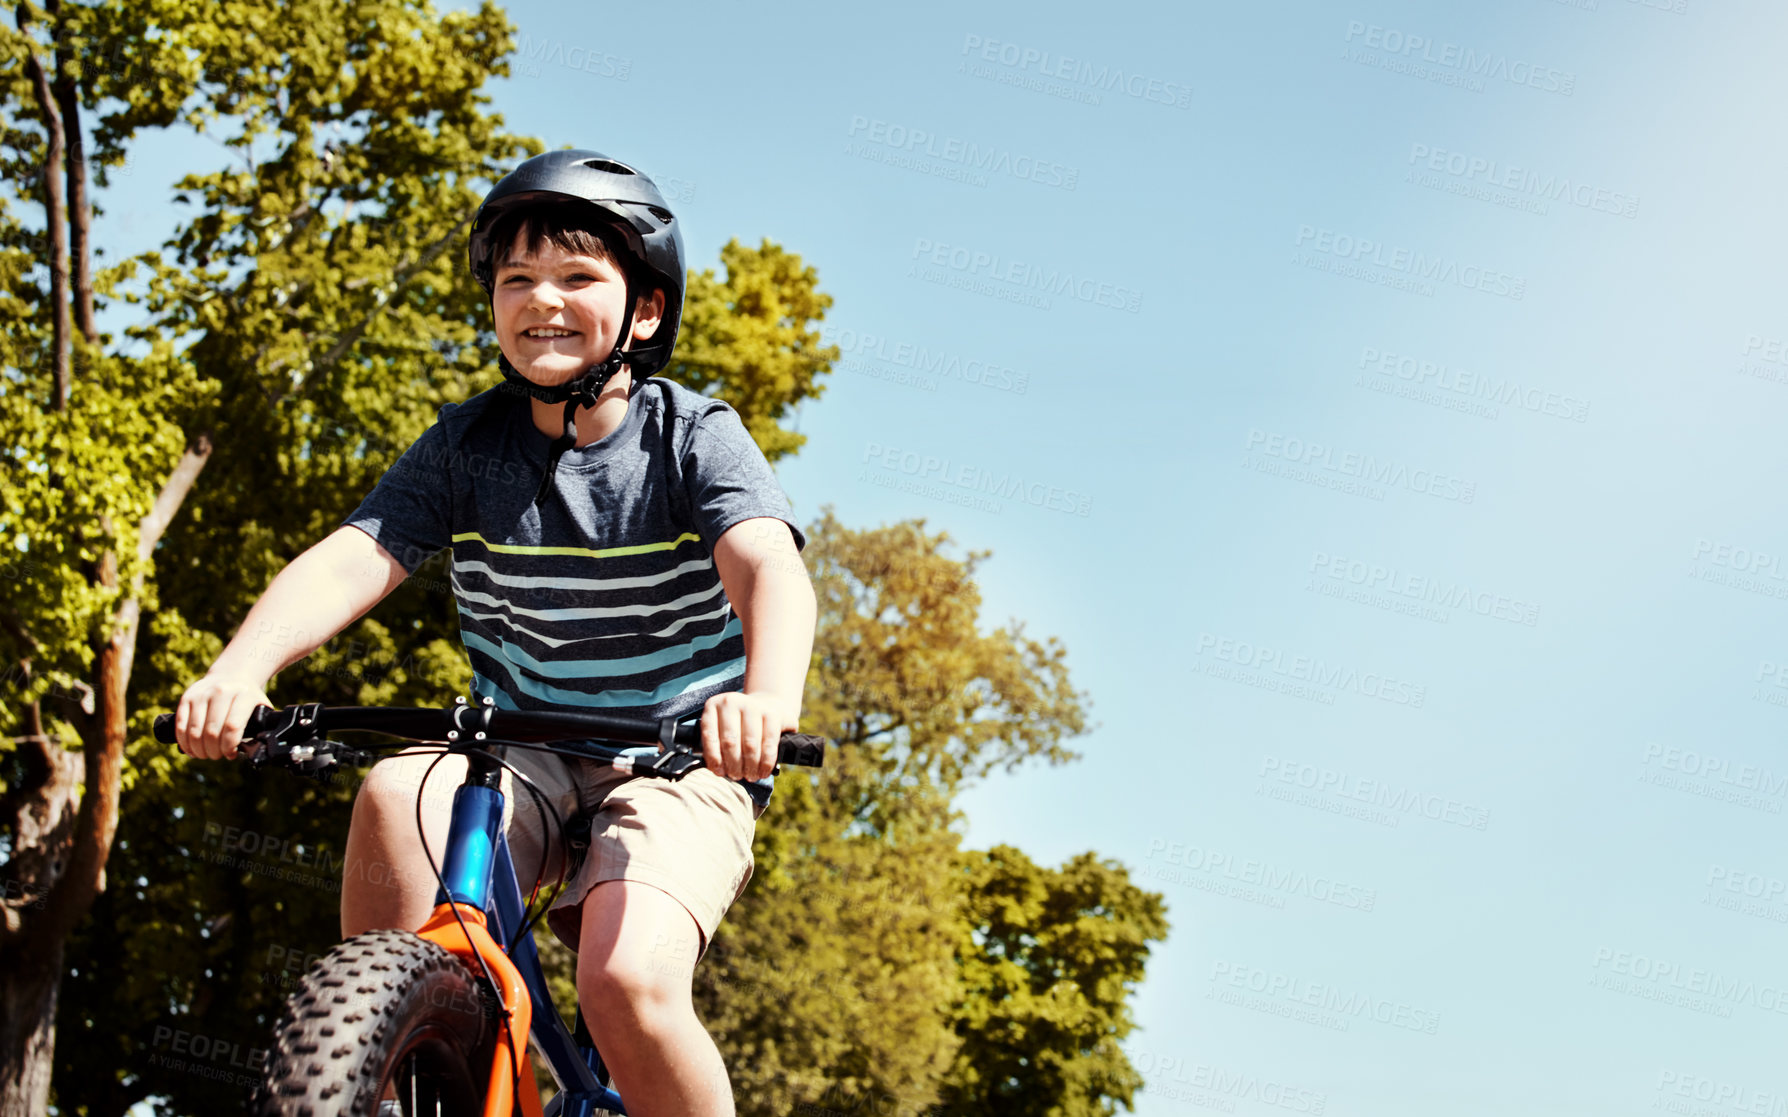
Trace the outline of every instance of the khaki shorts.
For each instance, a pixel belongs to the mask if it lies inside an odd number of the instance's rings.
[[[594,811],[588,849],[545,918],[555,935],[575,952],[581,925],[581,906],[596,884],[617,879],[649,884],[669,894],[690,912],[700,930],[703,952],[726,911],[742,892],[753,871],[752,844],[755,822],[761,811],[740,784],[700,768],[677,780],[625,775],[602,763],[512,747],[504,758],[530,777],[567,823],[576,814]],[[545,871],[540,894],[549,895],[568,849],[554,828],[551,815],[505,770],[502,787],[505,798],[505,830],[524,902],[532,888],[545,851]]]

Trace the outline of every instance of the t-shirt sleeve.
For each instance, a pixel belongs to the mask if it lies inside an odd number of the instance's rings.
[[[343,523],[363,530],[386,549],[411,574],[428,559],[451,544],[451,472],[448,468],[447,431],[438,420],[386,471],[372,491]]]
[[[794,516],[792,506],[762,453],[746,431],[737,413],[729,407],[716,407],[695,418],[683,452],[683,478],[697,530],[710,548],[729,528],[744,520],[761,517],[777,518],[788,524],[798,548],[804,548],[806,540]]]

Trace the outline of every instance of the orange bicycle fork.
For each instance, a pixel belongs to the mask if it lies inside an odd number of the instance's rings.
[[[532,1015],[531,997],[520,972],[488,930],[485,909],[490,899],[501,834],[503,803],[499,780],[501,769],[483,753],[469,752],[467,780],[455,792],[449,838],[433,915],[417,933],[460,958],[475,977],[488,973],[496,986],[504,1026],[493,1049],[484,1112],[486,1117],[513,1117],[518,1099],[525,1117],[542,1117],[543,1109],[533,1081],[528,1046]],[[517,1089],[522,1075],[528,1080],[525,1087]]]
[[[488,971],[497,987],[504,1025],[491,1054],[484,1117],[513,1117],[518,1097],[524,1117],[542,1117],[542,1107],[529,1062],[528,1039],[531,1023],[531,998],[520,973],[488,931],[484,912],[466,903],[441,903],[417,934],[456,955],[475,976]]]

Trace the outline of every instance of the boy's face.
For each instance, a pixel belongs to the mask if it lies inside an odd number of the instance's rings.
[[[619,332],[627,287],[621,270],[610,261],[564,250],[544,240],[538,253],[529,253],[519,233],[517,240],[495,271],[492,303],[499,346],[519,374],[536,383],[547,387],[568,381],[610,353]],[[659,289],[637,304],[631,332],[637,341],[649,340],[660,324],[664,299]]]

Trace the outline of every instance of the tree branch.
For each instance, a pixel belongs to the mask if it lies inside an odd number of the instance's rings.
[[[41,646],[23,625],[22,621],[12,609],[3,607],[0,611],[0,624],[22,644],[26,646],[31,652],[35,653],[41,650]]]
[[[345,353],[365,335],[376,320],[406,287],[414,276],[433,262],[451,244],[457,239],[460,233],[476,216],[476,210],[468,213],[442,237],[427,247],[412,265],[399,269],[394,278],[392,297],[373,306],[365,317],[340,337],[336,343],[312,368],[293,391],[301,393],[309,380],[332,369]]]
[[[29,5],[21,2],[17,10],[18,27],[26,39],[25,66],[46,132],[46,152],[41,174],[46,212],[46,234],[49,240],[53,343],[54,411],[64,411],[71,389],[71,331],[68,280],[69,261],[66,233],[67,221],[62,178],[59,172],[64,162],[64,128],[62,118],[34,43],[27,32]]]
[[[198,435],[169,476],[151,508],[139,523],[138,558],[147,561],[205,465],[213,448],[209,433],[205,432]]]

